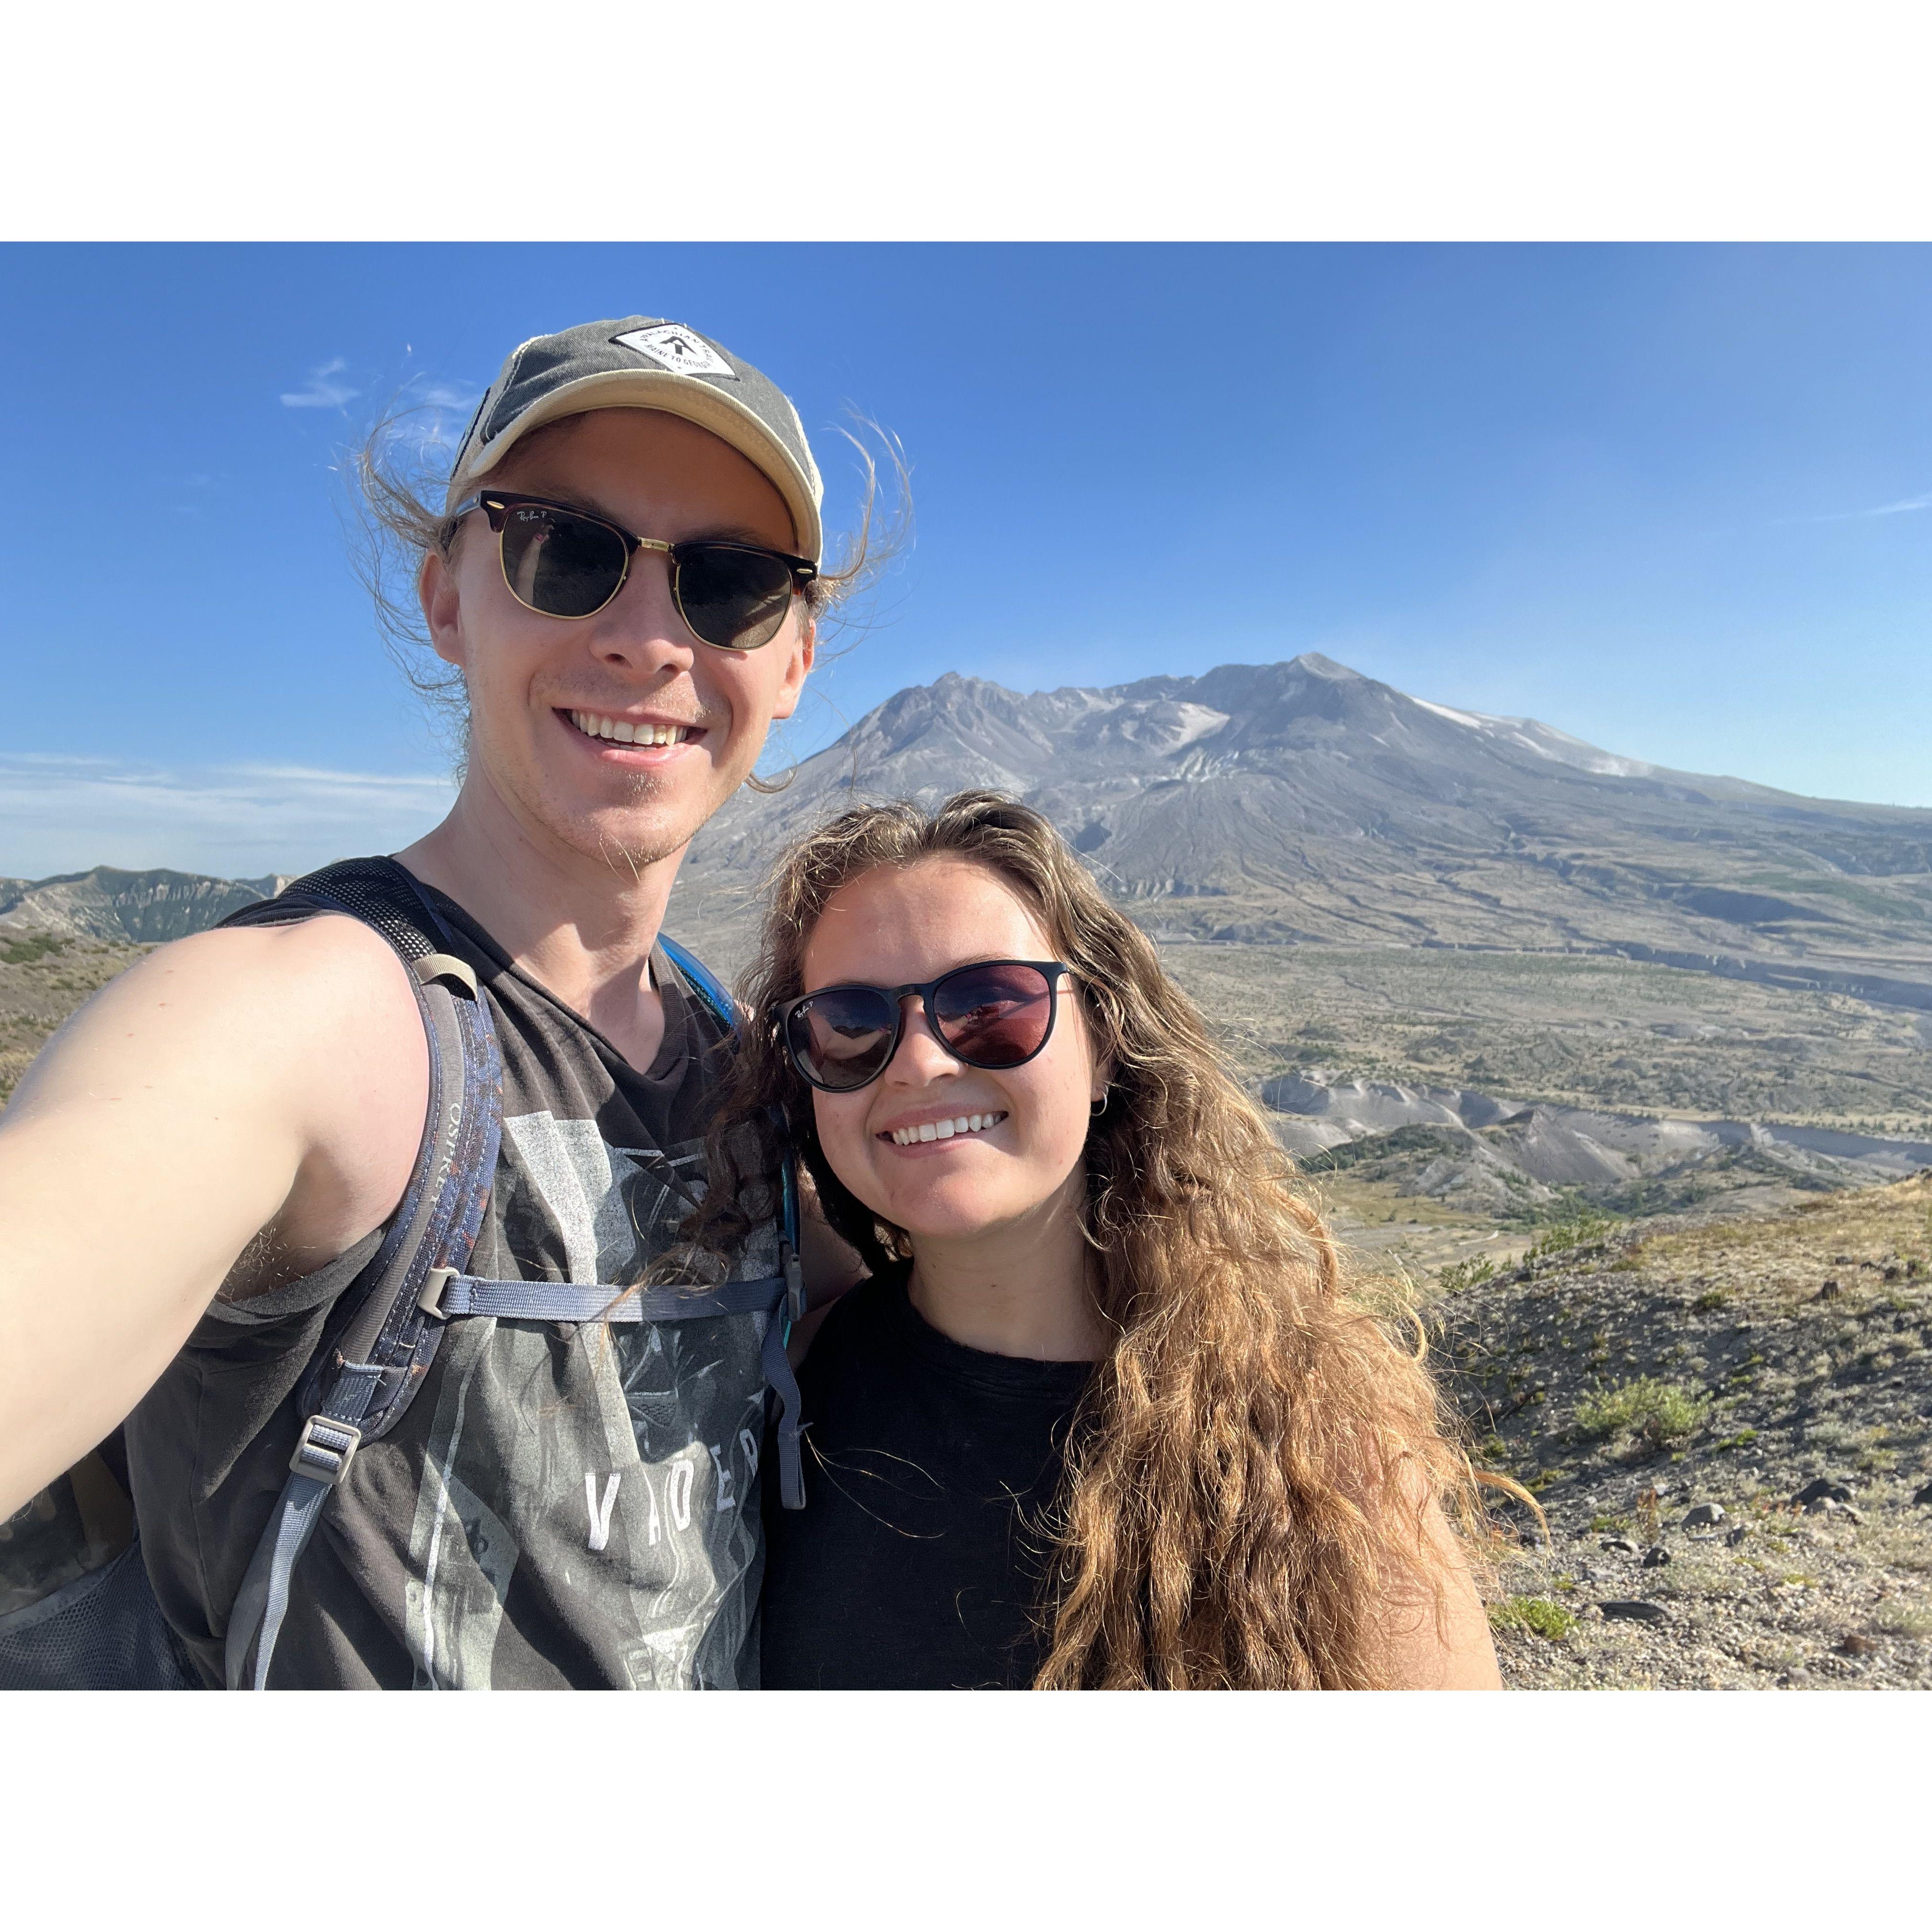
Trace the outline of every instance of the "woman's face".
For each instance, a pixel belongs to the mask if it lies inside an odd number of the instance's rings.
[[[829,1165],[849,1190],[880,1217],[928,1240],[963,1240],[1045,1219],[1080,1198],[1091,1105],[1105,1090],[1077,992],[1062,978],[1054,1028],[1044,1049],[1022,1066],[1002,1071],[976,1070],[955,1058],[938,1041],[917,998],[904,1002],[903,1034],[893,1060],[877,1081],[849,1094],[813,1091],[816,1127]],[[1006,958],[1043,962],[1057,957],[1057,947],[1024,901],[988,867],[949,855],[865,874],[834,894],[804,948],[802,991],[852,982],[888,987],[929,981],[961,964]],[[896,1134],[942,1120],[956,1124],[950,1138],[901,1143]]]

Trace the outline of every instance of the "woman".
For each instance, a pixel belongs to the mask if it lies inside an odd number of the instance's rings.
[[[974,792],[928,815],[909,804],[862,806],[802,840],[779,864],[749,994],[754,1014],[711,1146],[721,1172],[736,1132],[781,1109],[828,1214],[872,1272],[827,1317],[802,1367],[808,1507],[770,1514],[760,1672],[765,1687],[1496,1687],[1498,1676],[1481,1606],[1444,1512],[1476,1522],[1469,1466],[1440,1433],[1430,1378],[1346,1291],[1336,1244],[1144,935],[1113,907],[1045,819],[997,794]],[[706,1237],[724,1234],[734,1210],[720,1202]]]

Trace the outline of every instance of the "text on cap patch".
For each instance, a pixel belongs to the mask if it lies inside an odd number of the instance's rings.
[[[613,340],[669,370],[683,374],[737,380],[731,365],[698,336],[680,324],[663,323],[616,335]]]

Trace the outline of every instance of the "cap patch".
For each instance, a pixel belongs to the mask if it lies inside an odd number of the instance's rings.
[[[628,348],[662,368],[680,374],[719,377],[736,381],[736,374],[728,362],[696,334],[682,326],[674,323],[663,323],[616,335],[612,340]]]

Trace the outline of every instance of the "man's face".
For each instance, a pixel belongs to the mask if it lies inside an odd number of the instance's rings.
[[[702,644],[682,622],[670,592],[669,559],[640,550],[617,597],[590,618],[549,617],[519,604],[504,582],[496,539],[480,511],[466,519],[452,560],[428,560],[420,585],[434,648],[464,674],[470,706],[470,784],[483,785],[527,838],[634,868],[678,854],[754,768],[772,720],[790,716],[814,655],[814,636],[797,601],[775,638],[747,652]],[[778,491],[753,464],[710,432],[663,412],[622,408],[586,412],[536,435],[488,479],[492,486],[585,508],[642,536],[670,542],[728,536],[791,553],[796,547],[790,516]],[[587,734],[572,718],[682,729],[682,742],[626,743]]]

